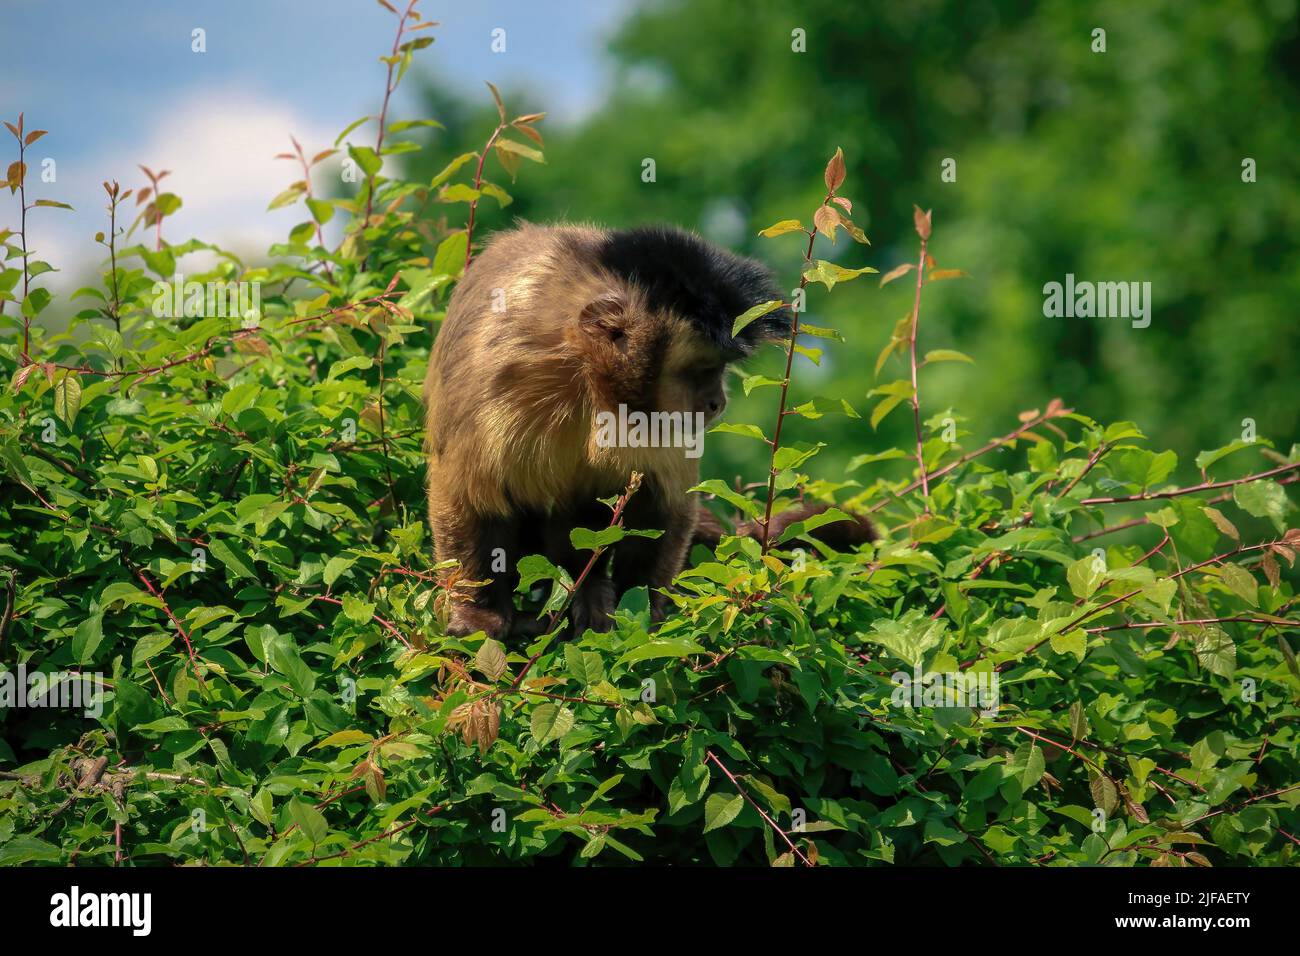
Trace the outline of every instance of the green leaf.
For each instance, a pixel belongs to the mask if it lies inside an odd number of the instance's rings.
[[[702,831],[706,833],[729,824],[738,816],[744,806],[744,798],[739,794],[729,796],[715,792],[707,798],[705,806],[705,825]]]
[[[438,194],[438,201],[446,203],[461,202],[475,202],[481,198],[481,192],[465,184],[455,183],[444,187]]]
[[[851,520],[851,516],[839,509],[831,507],[820,513],[812,515],[808,518],[793,522],[784,529],[777,543],[782,543],[804,536],[822,526],[844,520]]]
[[[253,566],[253,561],[250,555],[237,544],[232,544],[214,536],[209,543],[210,552],[237,578],[247,578],[256,580],[257,576]]]
[[[306,181],[299,181],[292,184],[272,199],[267,207],[268,211],[290,205],[306,193]]]
[[[362,597],[349,593],[343,595],[341,601],[343,613],[345,617],[357,624],[365,624],[372,620],[376,607],[375,603],[365,601]]]
[[[799,220],[791,219],[784,219],[760,231],[758,235],[765,237],[774,237],[796,231],[806,231],[805,228]]]
[[[755,388],[774,386],[779,386],[783,384],[783,380],[771,378],[760,374],[746,375],[742,380],[742,387],[745,395],[748,396]]]
[[[1045,771],[1045,760],[1042,750],[1032,739],[1017,748],[1010,762],[1011,768],[1017,781],[1020,785],[1022,791],[1027,791],[1041,779]]]
[[[24,863],[54,863],[64,858],[64,852],[60,847],[31,835],[19,833],[6,843],[0,845],[0,866],[11,866]]]
[[[1286,516],[1292,507],[1284,488],[1270,478],[1233,486],[1233,500],[1250,515],[1269,518],[1280,533],[1286,530]]]
[[[381,157],[377,155],[373,148],[366,146],[357,146],[349,144],[348,153],[362,171],[369,177],[375,176],[380,172],[383,162]]]
[[[867,396],[881,395],[885,396],[875,407],[870,416],[870,423],[873,429],[898,405],[903,401],[912,399],[913,391],[910,382],[902,379],[871,390]]]
[[[544,164],[545,160],[541,151],[516,141],[503,138],[499,138],[495,145],[497,150],[518,155],[537,163]]]
[[[1117,477],[1146,489],[1156,485],[1172,474],[1177,465],[1177,455],[1171,451],[1162,452],[1158,455],[1144,449],[1132,448],[1120,448],[1111,452],[1107,460]]]
[[[781,308],[784,304],[781,299],[767,301],[754,306],[735,319],[733,324],[732,337],[738,336],[741,331],[756,320]]]
[[[1089,726],[1082,702],[1076,701],[1070,705],[1069,716],[1070,728],[1073,741],[1087,737]]]
[[[1236,668],[1236,647],[1231,637],[1221,628],[1216,625],[1195,629],[1195,654],[1200,665],[1210,672],[1218,676],[1229,679],[1234,676]]]
[[[570,542],[575,549],[582,550],[593,550],[606,547],[619,541],[625,537],[625,530],[619,526],[611,526],[597,531],[581,528],[573,528],[570,533]]]
[[[865,465],[880,462],[910,457],[907,452],[895,448],[881,452],[854,456],[849,462],[846,468],[846,472],[851,472]]]
[[[342,574],[354,564],[357,558],[351,555],[337,555],[330,558],[324,569],[322,579],[326,587],[332,587]]]
[[[474,152],[467,152],[458,156],[446,165],[430,182],[430,188],[435,189],[447,181],[463,166],[468,162],[477,158],[478,154]]]
[[[1203,472],[1207,470],[1215,463],[1240,450],[1255,447],[1272,447],[1272,442],[1262,439],[1257,439],[1253,441],[1246,441],[1238,439],[1227,445],[1214,450],[1200,452],[1195,459],[1196,468]]]
[[[461,275],[465,266],[466,253],[468,246],[468,235],[461,230],[451,234],[441,241],[435,254],[432,270],[435,275],[441,274],[455,276]]]
[[[174,639],[172,635],[167,633],[155,633],[143,637],[137,640],[132,651],[132,668],[137,667],[155,656],[162,651],[170,647]]]
[[[182,201],[180,197],[172,193],[164,193],[157,196],[153,204],[159,213],[165,217],[173,214],[179,210],[182,206]]]
[[[284,676],[292,689],[300,697],[308,697],[315,688],[315,675],[302,658],[297,648],[290,638],[275,634],[272,629],[272,640],[266,645],[268,662],[274,671]]]
[[[1074,595],[1079,598],[1086,599],[1092,596],[1102,584],[1108,574],[1105,562],[1097,555],[1089,554],[1073,562],[1067,570],[1067,580]]]
[[[948,349],[939,349],[927,352],[924,357],[924,362],[930,363],[956,361],[974,364],[974,359],[959,351]]]
[[[348,135],[363,124],[374,118],[368,115],[356,120],[343,129],[334,142],[333,145],[337,147],[341,144]]]
[[[1236,564],[1227,563],[1220,566],[1220,578],[1227,587],[1253,607],[1258,607],[1258,586],[1256,580],[1247,570]]]
[[[533,710],[530,723],[531,733],[540,746],[553,740],[557,740],[574,727],[574,716],[571,710],[557,703],[548,702],[539,705]]]
[[[709,479],[689,489],[690,492],[698,492],[713,495],[730,504],[751,518],[761,518],[764,509],[755,500],[735,491],[719,479]]]
[[[820,442],[813,444],[800,442],[784,445],[776,451],[773,457],[773,465],[779,470],[794,469],[802,467],[806,462],[819,453],[826,445]]]
[[[825,260],[817,260],[814,265],[810,266],[804,270],[803,275],[810,282],[821,282],[829,291],[838,283],[853,280],[864,274],[875,273],[879,271],[871,267],[864,267],[856,269],[847,268]]]
[[[480,190],[483,195],[489,196],[496,200],[501,208],[505,208],[513,202],[513,197],[502,188],[492,183],[485,182],[480,185]]]
[[[82,399],[82,391],[79,373],[68,370],[61,375],[55,386],[54,395],[54,409],[57,416],[66,426],[71,427],[81,407]]]
[[[300,799],[296,798],[290,801],[289,810],[291,818],[314,846],[324,839],[328,832],[328,826],[322,813],[313,806]]]
[[[312,751],[327,747],[342,747],[365,743],[370,743],[373,739],[369,733],[356,729],[349,729],[333,733],[313,746]]]
[[[388,128],[390,133],[398,133],[413,128],[433,128],[442,129],[446,127],[440,122],[431,118],[423,118],[425,119],[402,120],[391,123]],[[419,38],[422,39],[432,39],[430,38]]]
[[[705,653],[705,649],[690,638],[674,638],[648,641],[623,655],[618,663],[625,665],[647,660],[666,657],[675,658],[685,657],[694,654]]]
[[[75,632],[72,643],[72,653],[77,662],[81,664],[89,664],[93,662],[95,652],[98,648],[103,639],[103,616],[101,612],[84,619]]]
[[[1050,639],[1050,646],[1055,653],[1062,654],[1070,653],[1075,655],[1078,660],[1082,661],[1085,657],[1087,645],[1087,633],[1080,627],[1066,633],[1052,635]]]
[[[567,669],[582,685],[587,686],[596,684],[602,680],[604,675],[604,665],[600,655],[593,652],[583,652],[570,643],[565,645],[564,652]]]
[[[723,422],[713,427],[709,433],[733,434],[758,440],[768,442],[767,437],[757,425],[742,423],[727,423]]]
[[[480,646],[475,658],[475,667],[492,682],[498,681],[506,671],[508,664],[503,644],[489,637]]]

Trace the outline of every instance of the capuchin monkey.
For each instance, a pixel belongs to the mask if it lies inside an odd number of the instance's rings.
[[[481,630],[494,637],[527,630],[532,621],[514,621],[515,564],[522,556],[539,552],[577,578],[591,555],[570,545],[571,529],[607,527],[611,510],[598,500],[622,494],[634,470],[645,477],[624,511],[624,528],[662,530],[659,538],[629,536],[602,552],[569,608],[574,631],[607,629],[620,594],[641,584],[649,587],[652,619],[662,620],[671,601],[664,592],[684,564],[702,510],[707,518],[698,539],[715,544],[725,529],[686,493],[697,482],[701,434],[726,408],[724,374],[729,364],[749,356],[760,343],[789,336],[791,317],[785,308],[769,313],[732,335],[734,319],[757,304],[781,298],[769,271],[757,261],[730,254],[677,227],[653,227],[608,231],[592,227],[524,225],[497,235],[473,262],[454,292],[431,355],[424,390],[427,411],[428,505],[437,559],[459,561],[447,633],[460,636]],[[648,443],[645,431],[615,427],[655,414],[682,441]],[[871,528],[862,520],[841,539],[870,540]],[[782,526],[825,507],[780,514]],[[736,532],[758,536],[762,526],[751,523]]]

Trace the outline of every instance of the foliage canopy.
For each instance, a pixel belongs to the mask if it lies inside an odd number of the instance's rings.
[[[754,374],[742,385],[815,431],[825,416],[843,416],[859,437],[844,481],[812,481],[803,471],[822,446],[733,422],[716,441],[758,441],[772,464],[769,496],[808,495],[874,514],[885,530],[878,544],[840,554],[790,528],[779,541],[726,538],[715,554],[700,550],[678,580],[677,613],[652,630],[643,592],[626,597],[610,633],[548,634],[524,648],[444,635],[445,601],[423,521],[420,382],[430,339],[471,250],[471,229],[432,224],[486,198],[507,204],[506,188],[486,180],[488,152],[512,178],[525,160],[542,161],[538,114],[512,119],[498,97],[499,122],[485,149],[443,159],[431,181],[388,176],[389,158],[418,149],[402,120],[351,126],[338,140],[359,172],[353,196],[317,199],[303,151],[286,154],[307,172],[272,204],[302,203],[308,217],[257,266],[199,241],[171,244],[161,235],[175,202],[154,191],[143,220],[153,235],[124,248],[109,227],[110,267],[65,334],[41,331],[52,297],[33,281],[50,268],[26,251],[40,219],[3,236],[0,432],[0,653],[8,673],[82,674],[103,689],[101,713],[7,705],[0,720],[0,863],[463,864],[532,860],[744,864],[1278,864],[1295,862],[1298,780],[1294,587],[1284,576],[1300,545],[1287,488],[1300,472],[1300,448],[1238,443],[1197,456],[1200,484],[1176,486],[1177,456],[1152,450],[1136,423],[1103,424],[1052,399],[993,441],[973,437],[957,414],[922,410],[921,382],[929,365],[971,359],[947,348],[922,349],[922,287],[958,275],[927,257],[931,216],[915,210],[921,253],[909,268],[881,261],[882,282],[915,283],[915,303],[882,354],[912,374],[874,388],[869,412],[842,395],[787,403],[786,380]],[[839,152],[827,167],[814,214],[765,229],[779,255],[803,236],[800,288],[812,299],[871,282],[860,242],[841,265],[813,254],[834,239],[858,238]],[[169,283],[181,257],[200,251],[216,263],[192,281],[257,283],[261,305],[246,314],[159,314],[158,282]],[[740,516],[761,521],[771,498],[712,479],[700,489]],[[390,95],[427,33],[403,10],[386,88]],[[552,590],[544,610],[561,618],[573,582],[535,556],[523,576]],[[871,425],[912,410],[916,447],[876,450]],[[792,353],[813,356],[858,333],[805,325]],[[342,244],[327,249],[319,227],[339,213],[350,217]],[[618,540],[618,522],[574,538],[593,550]],[[1150,544],[1106,544],[1117,527],[1140,527]],[[113,222],[128,194],[106,183]],[[879,470],[894,460],[913,465],[901,480]]]

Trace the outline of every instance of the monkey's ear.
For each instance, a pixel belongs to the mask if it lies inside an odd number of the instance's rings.
[[[588,303],[582,310],[579,316],[579,323],[583,330],[589,334],[601,337],[618,346],[624,338],[624,329],[627,300],[622,292],[612,289],[602,294]]]

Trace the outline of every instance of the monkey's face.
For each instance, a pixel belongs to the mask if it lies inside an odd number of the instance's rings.
[[[700,342],[676,342],[669,348],[659,381],[655,402],[656,408],[670,412],[677,411],[703,414],[706,424],[710,424],[723,414],[727,400],[725,385],[726,361],[714,350],[706,347]]]

